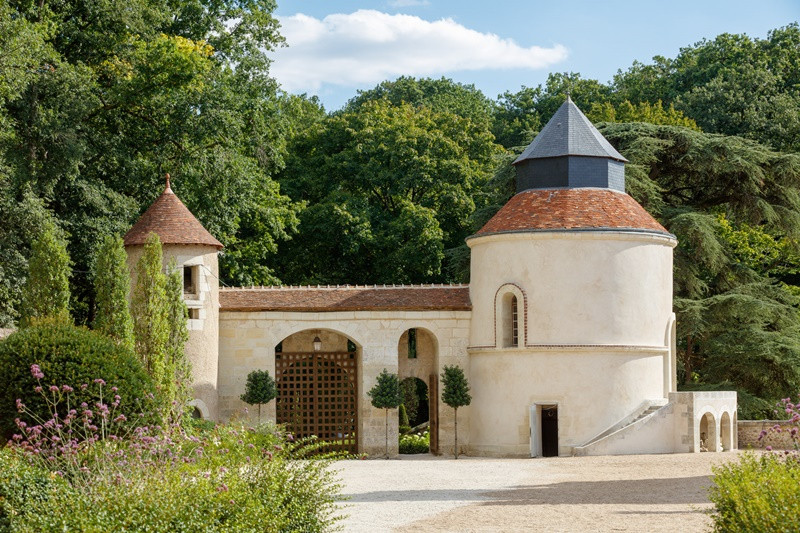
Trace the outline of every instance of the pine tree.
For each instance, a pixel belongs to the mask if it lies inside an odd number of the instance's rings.
[[[61,323],[71,323],[69,311],[70,289],[69,290],[70,259],[66,249],[66,242],[58,234],[53,224],[48,222],[44,226],[41,233],[32,244],[32,252],[28,266],[28,276],[23,290],[21,310],[21,326],[25,327],[40,320],[50,320]]]
[[[395,374],[391,374],[384,368],[378,377],[375,386],[367,393],[371,399],[371,403],[374,407],[384,409],[385,413],[386,449],[386,458],[388,458],[388,410],[391,408],[397,408],[402,401],[398,376]]]
[[[94,267],[94,282],[96,297],[96,313],[94,321],[94,329],[116,340],[118,344],[130,350],[134,349],[133,322],[129,305],[129,297],[131,280],[126,260],[127,258],[122,237],[108,235],[102,241],[97,252],[97,260]]]
[[[142,255],[135,266],[136,282],[131,304],[134,329],[135,351],[158,386],[162,390],[167,379],[167,354],[170,337],[170,329],[167,312],[166,277],[162,271],[162,249],[160,240],[155,233],[151,233],[147,238]]]
[[[258,405],[258,421],[260,424],[261,418],[261,408],[262,404],[266,404],[277,396],[277,390],[275,381],[270,375],[268,371],[254,370],[248,374],[244,393],[240,397],[241,400],[250,405]]]
[[[470,404],[472,399],[469,393],[469,386],[463,371],[459,366],[446,366],[444,368],[442,399],[444,403],[454,409],[455,429],[455,459],[458,458],[457,417],[457,409],[462,406],[466,406]]]
[[[171,258],[168,268],[166,291],[166,314],[169,332],[166,351],[166,374],[165,391],[169,404],[174,406],[173,410],[173,416],[179,419],[191,397],[191,365],[185,353],[185,346],[189,336],[187,326],[187,316],[188,312],[183,295],[183,280],[174,258]]]

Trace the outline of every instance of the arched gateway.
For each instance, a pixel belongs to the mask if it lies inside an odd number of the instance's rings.
[[[276,346],[275,359],[275,374],[278,394],[276,400],[276,421],[298,437],[316,436],[327,444],[325,449],[347,451],[356,454],[358,443],[358,370],[357,347],[352,341],[339,334],[325,331],[306,330],[288,337]]]

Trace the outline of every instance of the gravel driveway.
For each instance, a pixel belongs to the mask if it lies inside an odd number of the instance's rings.
[[[520,532],[525,531],[576,532],[580,531],[677,532],[708,531],[710,522],[704,512],[711,507],[706,496],[712,465],[738,458],[736,453],[704,453],[700,454],[552,458],[538,459],[440,458],[429,456],[405,456],[396,460],[356,460],[337,463],[344,486],[343,493],[348,499],[343,512],[349,516],[341,523],[345,532],[421,531],[454,532]]]

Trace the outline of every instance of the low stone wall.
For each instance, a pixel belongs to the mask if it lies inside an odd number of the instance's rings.
[[[770,420],[754,421],[740,421],[738,423],[738,448],[743,450],[748,449],[763,449],[770,445],[773,449],[795,449],[795,443],[800,444],[800,441],[792,440],[790,430],[796,426],[783,421]],[[781,427],[781,432],[771,431],[771,429],[777,425]],[[764,429],[767,433],[763,439],[759,440],[759,436]]]

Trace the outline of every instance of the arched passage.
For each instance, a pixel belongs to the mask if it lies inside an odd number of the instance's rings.
[[[733,423],[730,415],[727,411],[722,414],[720,421],[720,442],[722,447],[722,451],[729,451],[733,449]]]
[[[414,383],[414,389],[419,403],[416,419],[421,424],[423,420],[429,422],[430,452],[438,455],[438,435],[439,431],[438,400],[438,341],[435,335],[430,330],[420,327],[408,328],[403,332],[398,342],[398,375],[401,381],[407,383]],[[422,386],[417,385],[417,380],[422,381]],[[425,409],[428,411],[420,413],[419,409]],[[412,428],[414,423],[410,421]]]
[[[712,451],[714,452],[718,450],[717,444],[718,442],[717,431],[715,419],[712,413],[706,412],[702,417],[699,425],[700,451]]]
[[[298,332],[283,339],[275,348],[275,363],[276,383],[278,394],[276,400],[276,421],[299,437],[315,436],[329,444],[327,448],[331,450],[344,450],[356,454],[358,445],[358,346],[349,338],[335,331],[311,329]]]

